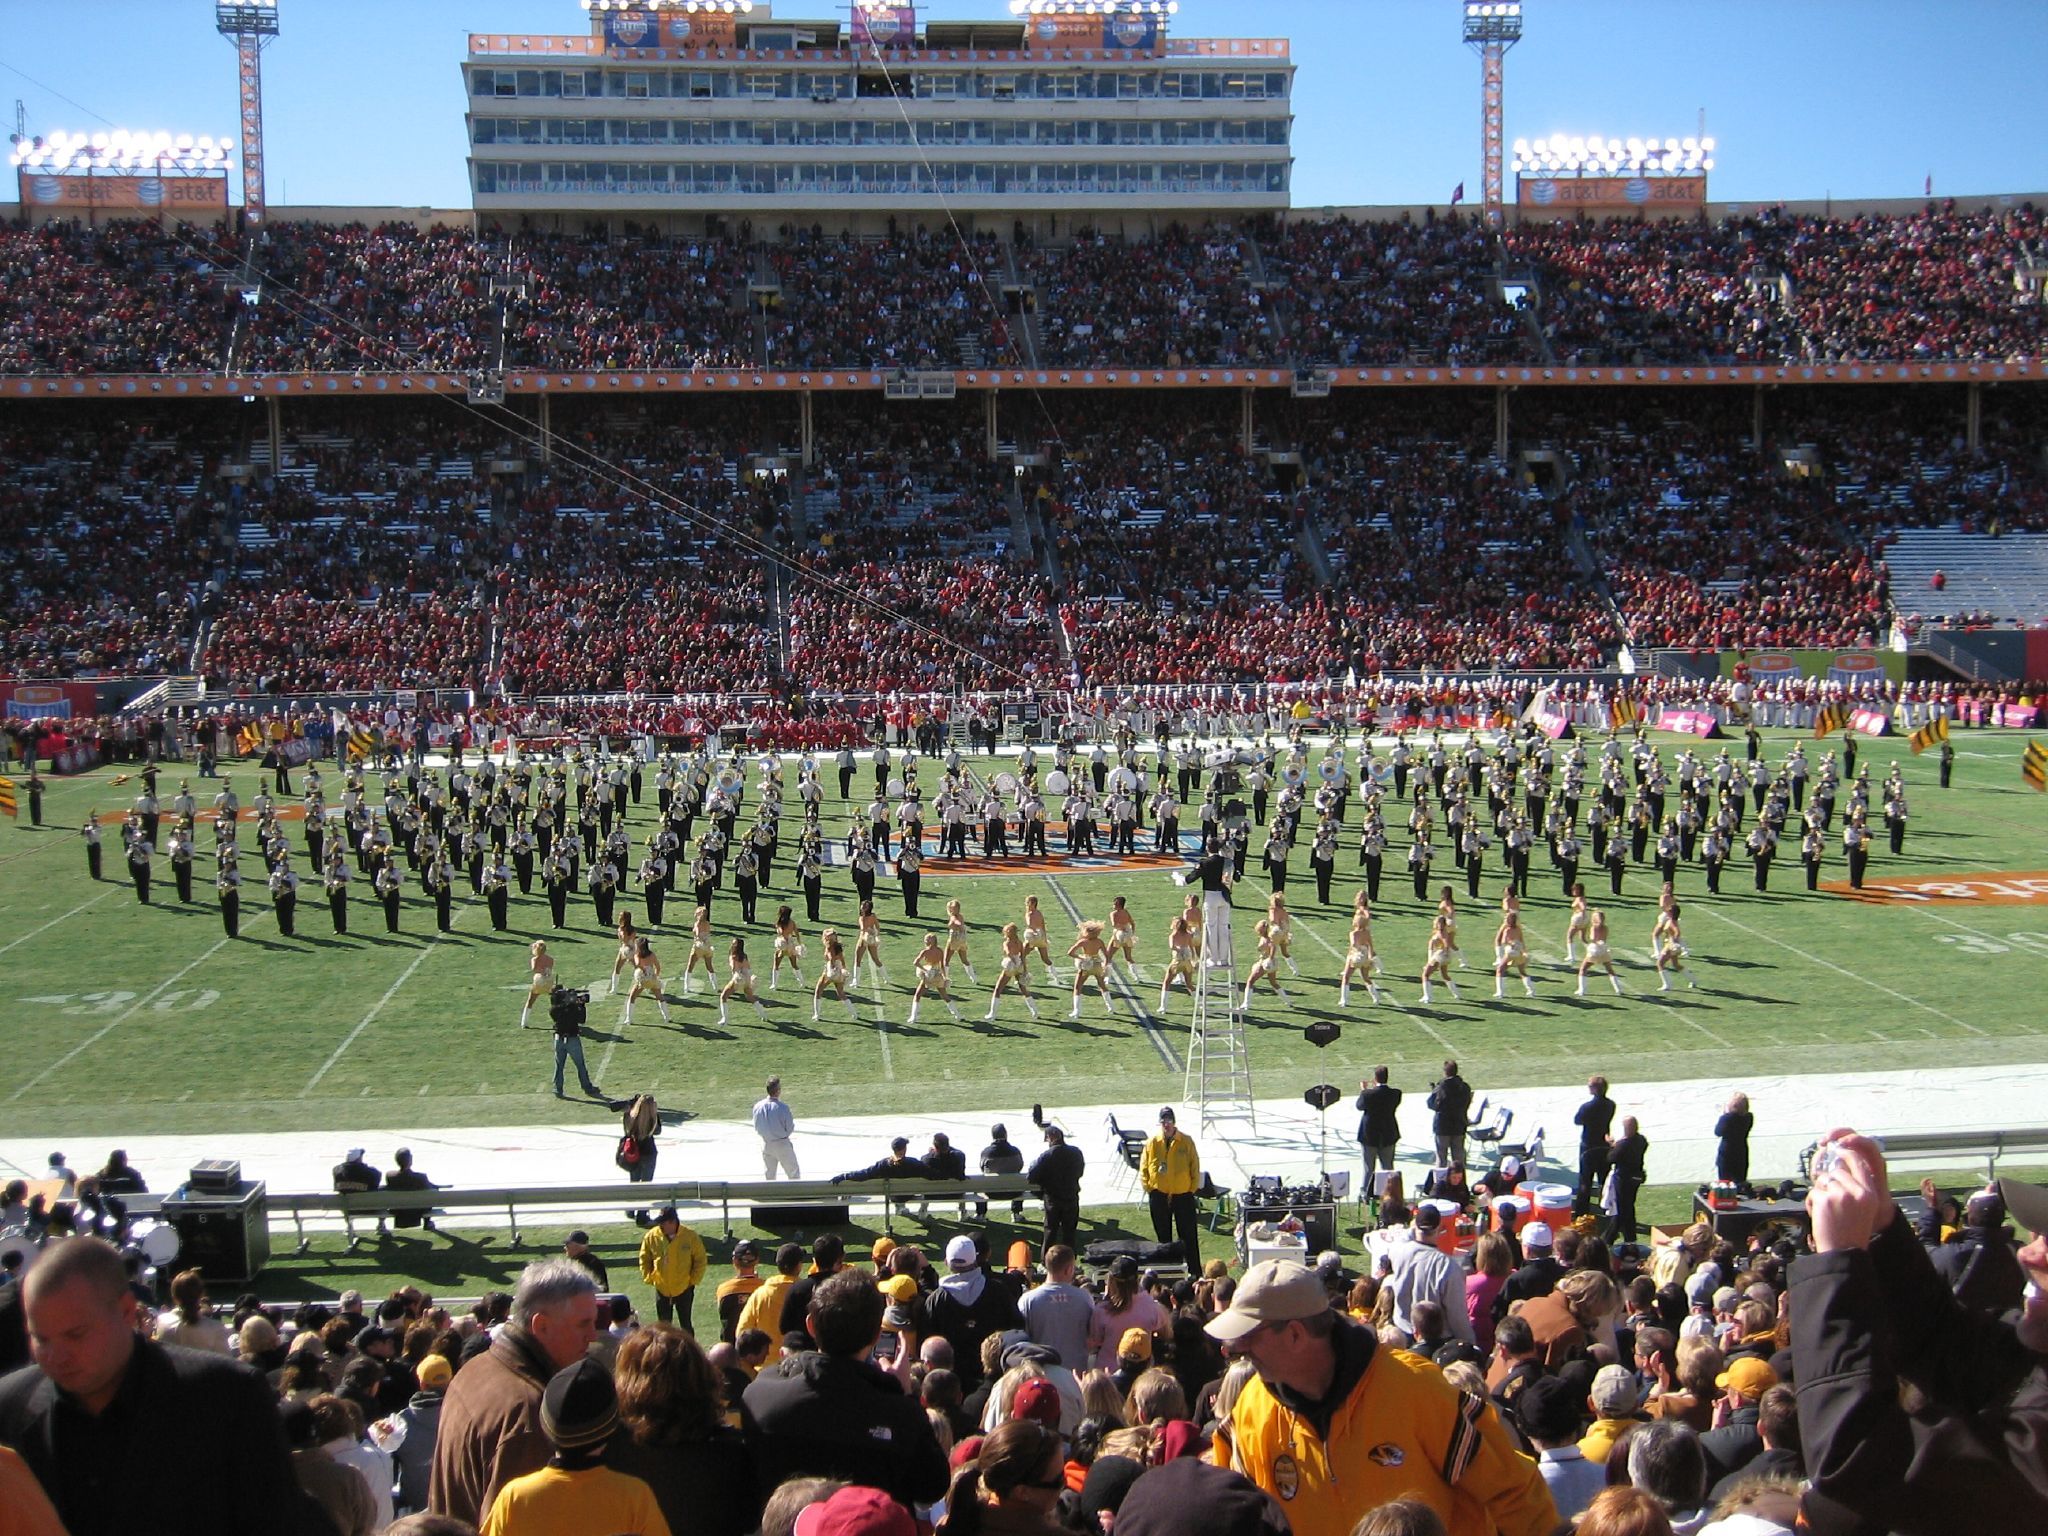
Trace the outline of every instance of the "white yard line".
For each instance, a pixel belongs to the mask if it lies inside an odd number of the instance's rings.
[[[354,1042],[381,1013],[397,993],[418,970],[424,961],[439,945],[445,934],[437,931],[433,939],[413,960],[302,1088],[298,1097],[305,1098],[311,1093]],[[470,897],[451,915],[451,927],[473,903],[476,898]]]
[[[1807,951],[1731,917],[1710,905],[1696,904],[1698,909],[1752,936],[1777,945],[1815,965],[1862,984],[1958,1027],[1975,1036],[1984,1037],[1988,1033],[1954,1015]]]
[[[1455,1054],[1455,1047],[1449,1039],[1402,1001],[1391,987],[1381,984],[1380,989],[1388,1002],[1418,1027],[1431,1036],[1446,1051]],[[1297,916],[1295,922],[1296,929],[1305,933],[1342,965],[1343,957],[1319,932]]]
[[[10,1095],[10,1101],[19,1099],[106,1036],[211,958],[234,940],[224,936],[168,979],[140,997],[105,1025],[25,1082]],[[273,913],[275,909],[268,909],[241,924],[245,934],[250,926]]]
[[[0,954],[4,954],[53,927],[73,917],[115,894],[115,890],[111,889],[28,932],[0,947]]]
[[[1156,1019],[1126,979],[1112,963],[1106,966],[1106,972],[1114,988],[1137,1019],[1168,1070],[1177,1072],[1185,1070]],[[1083,919],[1078,908],[1053,875],[1047,874],[1044,878],[1071,921],[1078,926]]]

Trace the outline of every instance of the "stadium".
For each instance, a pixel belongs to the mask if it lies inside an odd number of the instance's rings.
[[[1614,1294],[1613,1316],[1543,1363],[1592,1420],[1666,1418],[1639,1354],[1627,1403],[1596,1388],[1626,1336],[1698,1321],[1689,1273],[1767,1288],[1840,1246],[1820,1193],[1843,1126],[1923,1233],[1942,1227],[1932,1174],[2025,1244],[2048,1064],[2031,988],[2048,950],[2048,235],[2037,195],[1716,203],[1713,138],[1506,137],[1507,62],[1537,7],[1446,4],[1444,45],[1478,55],[1482,169],[1443,206],[1304,208],[1293,198],[1301,81],[1320,65],[1281,36],[1192,36],[1152,0],[1022,0],[1000,16],[863,0],[825,20],[793,0],[583,0],[554,33],[468,32],[461,55],[469,208],[304,208],[266,201],[262,68],[293,7],[219,0],[242,91],[237,137],[18,127],[0,234],[0,773],[0,952],[23,1033],[1,1067],[0,1364],[31,1367],[23,1278],[89,1233],[112,1241],[160,1325],[190,1271],[252,1365],[360,1302],[406,1345],[337,1424],[380,1499],[364,1524],[300,1472],[310,1530],[543,1530],[398,1476],[388,1432],[438,1352],[458,1364],[571,1231],[596,1259],[610,1348],[679,1317],[710,1348],[744,1477],[682,1529],[763,1530],[764,1465],[863,1482],[845,1458],[774,1460],[736,1357],[740,1255],[874,1253],[895,1340],[926,1329],[971,1386],[980,1333],[946,1334],[940,1275],[983,1267],[996,1291],[1031,1283],[1063,1242],[1093,1291],[1135,1258],[1160,1300],[1152,1350],[1231,1465],[1231,1417],[1193,1409],[1225,1365],[1199,1342],[1274,1259],[1331,1276],[1342,1327],[1436,1364],[1404,1277],[1417,1244],[1449,1259],[1460,1314],[1495,1250],[1568,1233]],[[1925,1529],[1894,1471],[1822,1463],[1795,1305],[1745,1341],[1797,1401],[1809,1458],[1722,1514],[1800,1507],[1816,1529]],[[1540,1438],[1497,1387],[1487,1291],[1470,1432],[1531,1468]],[[1474,1501],[1452,1481],[1400,1487],[1452,1532],[1547,1530],[1537,1508]],[[1244,1442],[1236,1463],[1300,1529],[1348,1531],[1370,1508],[1282,1488]],[[703,1239],[688,1287],[647,1259],[666,1206]],[[965,1531],[945,1494],[873,1473],[911,1518]],[[1708,1291],[1700,1336],[1732,1362],[1745,1326]],[[1367,1138],[1375,1076],[1406,1093],[1397,1137]],[[1635,1482],[1663,1531],[1715,1506]],[[0,1444],[29,1452],[0,1381]],[[1056,1144],[1087,1166],[1040,1177]]]

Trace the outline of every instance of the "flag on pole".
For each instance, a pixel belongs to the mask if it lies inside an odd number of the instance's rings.
[[[1450,206],[1455,207],[1465,199],[1465,184],[1461,181],[1455,188],[1450,199]]]
[[[1926,177],[1924,185],[1924,195],[1932,196],[1932,178],[1930,172]]]
[[[2024,755],[2021,769],[2023,778],[2036,792],[2048,792],[2048,749],[2037,742],[2030,742]],[[10,798],[6,802],[9,814],[12,814],[11,786],[6,792]]]
[[[1911,734],[1908,739],[1912,751],[1916,756],[1930,746],[1947,742],[1950,736],[1947,717],[1937,717]]]
[[[1820,710],[1815,721],[1815,734],[1817,738],[1824,738],[1833,731],[1848,725],[1849,713],[1845,705],[1831,704]]]
[[[18,806],[15,782],[9,777],[0,777],[0,812],[12,820],[18,817]]]
[[[1619,731],[1639,722],[1644,718],[1641,706],[1635,699],[1627,696],[1618,696],[1610,704],[1609,713],[1611,730]]]

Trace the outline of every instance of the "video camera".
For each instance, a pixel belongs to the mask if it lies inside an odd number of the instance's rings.
[[[591,995],[588,990],[557,986],[552,991],[549,1004],[551,1020],[557,1025],[572,1024],[580,1026],[587,1022],[587,1010]]]

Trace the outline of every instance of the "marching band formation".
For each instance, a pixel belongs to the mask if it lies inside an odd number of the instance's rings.
[[[1025,746],[1015,759],[977,760],[876,747],[862,763],[851,748],[799,758],[790,790],[783,756],[699,751],[655,756],[579,747],[429,768],[419,753],[346,768],[332,806],[319,768],[306,769],[297,797],[305,857],[336,936],[349,934],[353,885],[370,895],[388,935],[400,932],[408,884],[430,898],[438,931],[450,930],[459,887],[485,904],[494,931],[511,927],[513,898],[544,897],[553,930],[572,927],[572,903],[588,900],[593,924],[619,938],[610,987],[669,1016],[670,1001],[716,990],[721,1023],[737,1000],[766,1017],[745,934],[731,936],[721,963],[711,921],[722,899],[766,941],[769,991],[808,988],[815,1020],[829,995],[854,1018],[856,987],[886,988],[877,889],[892,881],[905,919],[919,923],[927,862],[991,872],[1196,862],[1218,872],[1225,892],[1246,878],[1254,839],[1269,891],[1238,1006],[1248,1010],[1260,989],[1288,1002],[1282,975],[1297,976],[1288,878],[1303,847],[1320,907],[1345,904],[1335,884],[1349,844],[1358,881],[1339,981],[1341,1008],[1359,983],[1375,1005],[1392,997],[1372,928],[1390,855],[1402,864],[1431,925],[1417,976],[1421,1002],[1462,1001],[1455,868],[1468,903],[1479,900],[1490,862],[1504,882],[1493,946],[1494,998],[1511,978],[1536,996],[1522,914],[1540,845],[1570,913],[1562,947],[1579,996],[1593,974],[1622,994],[1606,914],[1588,894],[1588,878],[1620,896],[1631,871],[1655,873],[1660,900],[1645,950],[1660,987],[1695,984],[1680,926],[1679,866],[1697,866],[1708,894],[1719,894],[1730,862],[1745,859],[1761,894],[1789,837],[1813,891],[1837,834],[1852,889],[1863,886],[1879,816],[1892,854],[1903,852],[1910,809],[1897,762],[1875,787],[1852,734],[1811,763],[1803,740],[1769,763],[1752,729],[1742,757],[1681,745],[1672,760],[1639,729],[1589,746],[1525,729],[1333,740],[1315,761],[1298,725],[1284,744],[1179,741],[1144,752],[1128,727],[1089,748]],[[1038,1018],[1031,961],[1050,987],[1068,987],[1072,1018],[1090,995],[1112,1012],[1112,978],[1143,983],[1138,925],[1119,895],[1102,920],[1079,921],[1063,983],[1044,915],[1035,896],[1003,931],[985,1017],[1011,992]],[[244,833],[285,936],[296,935],[300,883],[286,826],[287,770],[244,802],[228,777],[210,802],[213,876],[225,935],[239,936]],[[191,902],[204,819],[186,780],[164,804],[151,767],[122,827],[122,850],[139,903],[151,902],[156,859],[168,859],[179,902]],[[955,898],[918,948],[906,1023],[933,1005],[959,1019],[955,974],[979,988],[963,905]],[[1199,989],[1205,918],[1194,894],[1166,932],[1156,1010]],[[819,924],[828,870],[858,904],[851,954],[835,929],[818,932],[819,967],[807,979],[804,923]],[[690,941],[677,994],[653,945],[674,904],[686,906]],[[521,1023],[552,986],[554,958],[536,941]],[[654,816],[637,849],[628,824],[651,781]],[[103,877],[98,816],[81,829],[92,877]],[[849,819],[836,837],[825,830],[828,775]],[[763,902],[781,871],[794,889],[791,902]],[[647,931],[619,905],[637,892]]]

